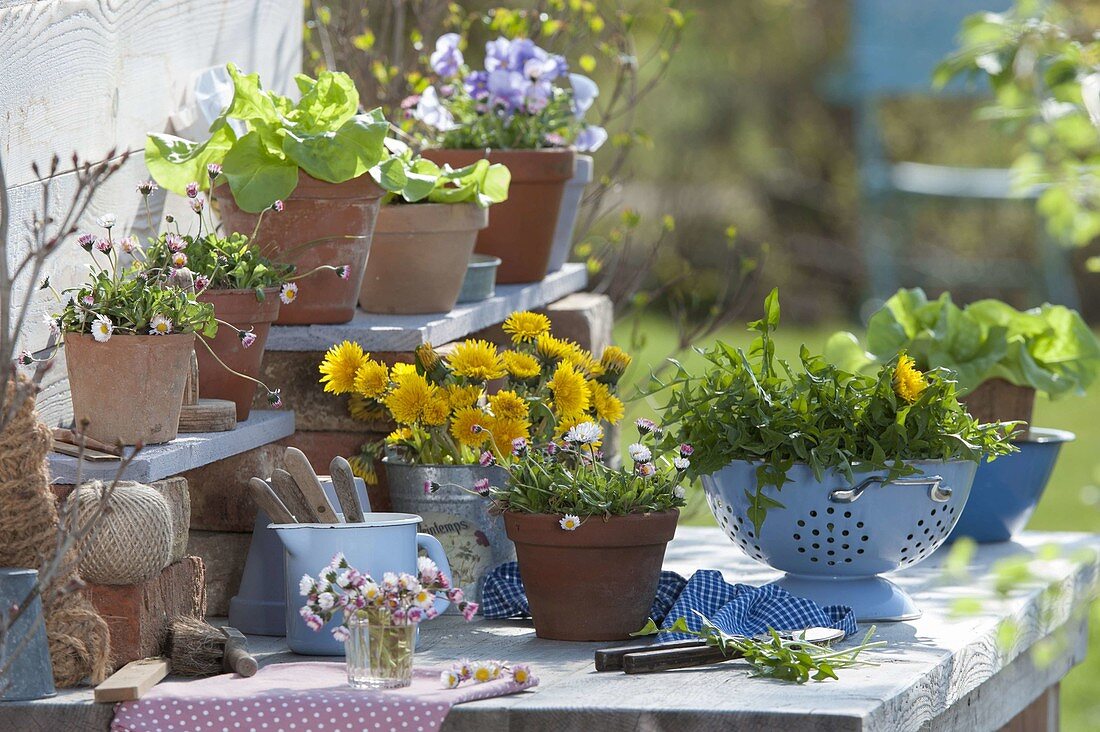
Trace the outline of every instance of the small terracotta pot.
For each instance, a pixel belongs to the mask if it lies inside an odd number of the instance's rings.
[[[354,317],[356,301],[365,269],[381,198],[385,193],[368,174],[340,184],[326,183],[299,171],[299,185],[285,202],[283,212],[268,211],[256,236],[264,254],[276,262],[294,264],[300,274],[321,265],[350,266],[350,277],[344,281],[331,271],[322,271],[296,281],[299,287],[298,296],[292,307],[281,309],[277,324],[331,324],[348,322]],[[227,184],[215,190],[225,231],[251,234],[255,228],[258,215],[241,211],[236,205]]]
[[[985,423],[1004,421],[1021,421],[1025,423],[1025,427],[1031,423],[1036,396],[1036,392],[1034,388],[1017,386],[1003,379],[993,378],[982,383],[968,394],[960,399],[970,414],[980,422]]]
[[[196,341],[195,348],[199,369],[199,395],[203,398],[225,399],[235,402],[238,422],[248,419],[256,389],[256,384],[233,374],[215,359],[210,350],[230,369],[258,379],[265,346],[270,327],[280,313],[279,287],[264,289],[265,299],[258,302],[254,290],[207,290],[198,296],[198,300],[213,304],[215,316],[243,331],[251,330],[257,338],[251,347],[245,348],[235,330],[221,324],[214,339],[204,339],[209,348]]]
[[[506,532],[515,545],[520,570],[538,637],[557,640],[584,641],[626,640],[645,625],[657,589],[667,543],[674,537],[679,511],[675,510],[661,513],[588,518],[575,531],[566,531],[559,525],[560,515],[504,513]]]
[[[89,422],[86,432],[88,437],[110,444],[120,439],[124,445],[164,443],[176,438],[185,385],[190,369],[190,358],[195,338],[194,333],[163,336],[141,335],[113,335],[107,342],[99,343],[89,334],[66,333],[64,337],[66,359],[75,421],[78,426],[85,417]]]
[[[371,251],[359,296],[359,304],[367,312],[389,314],[411,314],[449,312],[455,305],[478,234],[489,223],[489,211],[474,204],[393,204],[382,207],[377,220]]]
[[[574,176],[575,152],[571,149],[512,150],[467,150],[436,149],[423,151],[423,156],[439,164],[448,164],[455,168],[464,167],[486,157],[491,163],[503,163],[512,174],[507,201],[493,205],[490,223],[478,236],[476,252],[501,257],[502,263],[497,274],[497,284],[529,283],[542,280],[547,272],[565,184]]]

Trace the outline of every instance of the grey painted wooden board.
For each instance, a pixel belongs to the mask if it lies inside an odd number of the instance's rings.
[[[233,456],[292,435],[295,430],[294,413],[290,411],[252,410],[248,420],[240,422],[235,430],[227,432],[181,434],[169,443],[145,447],[127,468],[122,478],[145,483],[176,475],[191,469]],[[54,483],[75,484],[77,477],[77,458],[51,452],[49,456],[50,471]],[[117,461],[85,461],[79,477],[81,482],[94,479],[110,480],[115,477],[119,465]]]
[[[272,326],[266,345],[267,351],[323,351],[346,339],[358,342],[365,350],[377,352],[407,352],[424,343],[441,345],[503,321],[512,311],[539,308],[582,289],[588,284],[585,264],[567,264],[559,271],[548,275],[543,281],[531,284],[498,286],[494,297],[480,302],[459,305],[449,313],[401,316],[376,315],[357,310],[352,322],[336,325]]]
[[[594,673],[591,653],[605,644],[561,643],[536,639],[528,621],[465,622],[447,615],[422,627],[418,664],[442,666],[459,657],[506,659],[531,663],[542,682],[535,690],[512,696],[459,705],[451,711],[442,729],[447,732],[645,730],[860,731],[954,730],[973,732],[999,729],[1084,658],[1087,640],[1087,615],[1083,611],[1095,585],[1100,537],[1091,535],[1026,533],[1016,543],[982,546],[970,565],[971,579],[946,579],[940,568],[943,554],[891,577],[913,594],[925,613],[918,621],[881,625],[878,635],[889,647],[872,654],[879,666],[843,671],[841,681],[799,686],[748,677],[747,667],[737,662],[646,676]],[[717,529],[681,527],[666,559],[666,567],[687,575],[698,568],[720,568],[728,581],[758,584],[775,578],[777,574],[745,557]],[[0,729],[46,729],[107,730],[111,708],[91,703],[91,690],[76,690],[37,702],[0,705]],[[1050,543],[1062,548],[1062,557],[1039,564],[1042,579],[1000,601],[985,589],[993,563],[1010,555],[1034,554]],[[282,639],[252,637],[249,642],[262,664],[305,660],[288,652]],[[952,618],[951,603],[962,596],[988,599],[982,612],[965,618]],[[1012,649],[1001,649],[995,641],[998,626],[1010,617],[1020,625],[1019,640]],[[1038,645],[1054,639],[1065,645],[1052,663],[1040,663]],[[1062,587],[1060,598],[1044,607],[1040,597],[1048,586]]]

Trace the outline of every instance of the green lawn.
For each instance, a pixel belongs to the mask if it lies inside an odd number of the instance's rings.
[[[1100,532],[1100,455],[1094,449],[1100,442],[1100,392],[1098,388],[1085,398],[1068,398],[1053,402],[1040,400],[1035,419],[1037,426],[1061,428],[1075,432],[1078,439],[1063,450],[1050,485],[1029,527],[1038,530],[1055,530]],[[1100,718],[1100,695],[1095,694],[1095,679],[1100,677],[1100,613],[1094,612],[1090,636],[1090,651],[1086,661],[1069,675],[1062,686],[1062,725],[1067,732],[1085,732],[1096,728],[1096,720]],[[644,334],[644,345],[632,349],[634,364],[626,376],[621,393],[630,396],[633,384],[645,383],[651,368],[657,368],[676,343],[673,323],[652,317],[637,332]],[[813,350],[820,350],[827,336],[837,328],[823,327],[810,329],[780,326],[776,339],[778,355],[795,360],[800,344],[805,343]],[[713,525],[713,521],[699,491],[694,490],[683,520],[691,524]],[[627,410],[628,420],[656,414],[657,399],[630,401]],[[723,331],[720,337],[731,345],[746,346],[752,338],[740,326]],[[629,347],[633,326],[624,322],[617,330],[618,344]],[[702,360],[696,353],[685,353],[677,356],[687,367],[698,366]],[[628,421],[624,431],[624,444],[631,442],[632,428]]]

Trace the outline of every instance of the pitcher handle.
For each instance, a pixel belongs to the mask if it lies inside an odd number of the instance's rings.
[[[425,550],[429,559],[435,563],[441,572],[447,579],[450,585],[453,586],[453,578],[447,557],[441,543],[434,537],[428,534],[417,533],[417,546]],[[446,610],[450,603],[446,598],[438,597],[433,608],[441,614]]]

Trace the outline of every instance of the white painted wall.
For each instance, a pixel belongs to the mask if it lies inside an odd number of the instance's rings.
[[[267,87],[288,93],[301,66],[302,0],[0,0],[0,153],[5,167],[12,218],[12,245],[8,261],[16,261],[24,239],[24,224],[41,206],[41,189],[30,168],[33,161],[46,170],[54,153],[67,162],[75,150],[85,159],[102,160],[110,150],[131,151],[132,158],[95,199],[84,225],[93,230],[95,218],[108,211],[118,215],[116,234],[132,230],[143,238],[149,233],[134,185],[148,176],[141,157],[147,131],[172,131],[169,119],[177,110],[194,71],[232,61],[245,70],[258,71]],[[45,379],[38,407],[48,423],[60,423],[72,418],[62,357]],[[63,287],[79,282],[87,256],[71,241],[48,264],[52,282]],[[20,346],[34,351],[48,345],[48,332],[44,318],[52,306],[52,297],[45,291],[36,298]],[[54,205],[64,205],[72,191],[71,165],[64,165],[55,181]],[[16,302],[26,287],[34,283],[20,283]],[[124,364],[120,364],[119,378],[125,378]],[[169,211],[181,203],[169,201]]]

